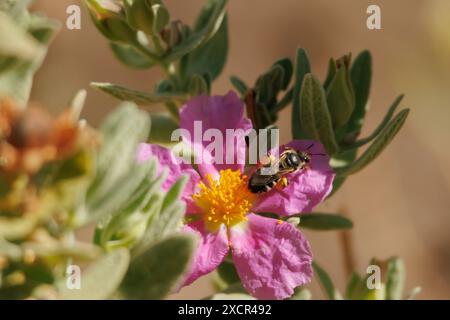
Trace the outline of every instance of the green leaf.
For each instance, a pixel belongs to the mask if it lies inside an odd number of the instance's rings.
[[[388,260],[387,270],[386,291],[386,300],[399,300],[403,299],[404,286],[405,282],[405,269],[403,261],[397,257],[393,257]]]
[[[151,67],[155,65],[155,61],[151,59],[139,51],[134,47],[129,45],[111,42],[110,46],[116,58],[125,65],[132,68],[141,69],[146,69]]]
[[[322,287],[324,290],[327,296],[330,300],[341,300],[342,298],[340,294],[336,288],[335,288],[333,283],[331,279],[325,270],[320,267],[316,262],[313,262],[312,264],[314,271],[318,278]]]
[[[204,74],[209,73],[213,81],[219,76],[223,69],[226,63],[228,52],[228,27],[227,19],[226,15],[219,29],[211,39],[201,46],[189,53],[182,61],[184,78],[194,74]]]
[[[206,43],[210,39],[213,37],[220,28],[225,17],[227,0],[209,0],[207,5],[200,15],[198,22],[203,27],[196,32],[193,32],[189,37],[173,48],[164,56],[164,62],[172,62],[182,57],[190,52]]]
[[[248,90],[248,87],[246,83],[238,77],[236,76],[232,76],[231,75],[230,80],[232,84],[240,94],[241,96],[245,96]]]
[[[325,231],[332,230],[339,230],[352,229],[353,225],[352,221],[345,217],[341,215],[336,214],[318,213],[312,213],[310,214],[304,214],[300,215],[301,219],[300,220],[300,226],[308,229]]]
[[[397,108],[401,102],[404,96],[405,95],[399,95],[393,103],[388,110],[388,111],[382,121],[372,133],[367,137],[359,140],[351,144],[346,146],[345,143],[342,149],[344,150],[349,149],[353,149],[358,148],[370,142],[376,138],[389,123],[391,120]]]
[[[18,245],[12,242],[6,241],[5,239],[1,238],[0,239],[0,255],[7,258],[8,260],[17,261],[23,259],[23,251],[20,245]]]
[[[38,41],[19,25],[10,17],[4,13],[0,11],[0,33],[3,35],[0,39],[0,54],[2,55],[16,57],[23,60],[31,61],[42,49]]]
[[[276,114],[290,104],[293,99],[293,89],[288,90],[281,100],[277,103],[275,107],[271,110],[272,114]]]
[[[236,283],[240,283],[240,279],[233,262],[232,262],[228,260],[224,260],[220,265],[217,270],[218,274],[223,281],[227,284],[230,285]]]
[[[128,0],[123,1],[127,19],[128,22],[131,27],[138,31],[139,30],[144,32],[150,35],[154,34],[153,30],[154,18],[153,10],[151,8],[147,0],[133,0],[131,4]]]
[[[255,85],[255,88],[257,104],[263,105],[267,108],[271,108],[276,105],[277,97],[283,86],[283,82],[285,77],[285,72],[282,66],[278,64],[274,64],[269,70],[258,78]]]
[[[142,239],[135,249],[135,252],[142,252],[144,251],[157,240],[168,236],[179,230],[181,226],[185,212],[185,204],[179,200],[183,190],[188,180],[188,177],[184,176],[174,184],[166,194],[158,211],[158,213],[154,214]]]
[[[334,59],[330,59],[329,62],[327,74],[327,76],[324,82],[324,87],[327,91],[331,83],[335,77],[337,69],[336,65],[336,61]]]
[[[144,177],[148,177],[151,167],[139,166],[136,165],[136,153],[138,144],[146,140],[148,136],[150,128],[150,119],[147,113],[138,109],[135,105],[129,104],[123,104],[114,112],[109,115],[101,126],[101,132],[103,136],[103,144],[97,156],[97,170],[96,175],[92,181],[86,195],[86,200],[84,206],[78,211],[82,216],[89,221],[99,219],[111,214],[125,203],[136,190]]]
[[[61,25],[58,21],[52,20],[40,14],[34,14],[29,17],[27,29],[30,34],[40,43],[43,45],[47,45],[51,40],[56,31],[60,29]]]
[[[161,299],[168,295],[180,282],[184,274],[188,270],[193,252],[196,246],[196,239],[189,235],[176,235],[159,242],[155,244],[141,254],[133,258],[128,272],[122,284],[121,290],[127,299]]]
[[[152,31],[153,29],[153,34],[158,35],[170,21],[170,16],[169,12],[163,5],[159,4],[153,4],[152,7],[153,15],[154,17]]]
[[[409,109],[404,109],[398,113],[396,117],[385,127],[375,140],[361,156],[354,162],[350,165],[336,170],[337,174],[343,176],[347,176],[355,173],[363,169],[375,159],[387,146],[401,129],[405,122],[409,113]]]
[[[303,287],[299,287],[295,289],[294,294],[288,299],[291,300],[310,300],[312,296],[310,291],[307,289]]]
[[[172,141],[171,138],[172,134],[175,130],[179,128],[178,123],[170,116],[165,113],[151,113],[151,129],[149,137],[149,142],[159,144],[166,145],[170,145],[175,143],[178,141]]]
[[[101,210],[105,207],[110,211],[100,211],[103,216],[107,218],[97,224],[95,236],[95,243],[108,250],[112,248],[123,247],[131,248],[142,239],[149,220],[159,206],[161,196],[159,194],[161,187],[167,176],[165,169],[160,175],[156,175],[156,162],[154,159],[141,164],[134,163],[134,167],[128,172],[128,179],[124,180],[123,186],[112,187],[110,193],[114,200],[100,198],[100,207],[94,207],[94,209]],[[101,206],[102,202],[106,202],[106,206]]]
[[[21,22],[28,17],[28,14],[27,9],[30,4],[32,0],[10,0],[6,1],[0,1],[0,10],[1,12],[5,12],[7,14],[15,20],[19,22]]]
[[[189,81],[188,88],[188,92],[190,96],[195,97],[202,94],[208,94],[208,84],[204,77],[198,74],[193,74],[190,79]]]
[[[292,62],[291,59],[287,58],[283,58],[277,61],[276,61],[274,65],[276,65],[280,66],[283,70],[284,71],[283,75],[283,79],[281,87],[282,90],[286,90],[288,87],[292,78],[293,73],[293,69],[294,67]]]
[[[370,92],[372,73],[372,58],[369,51],[363,51],[357,56],[352,65],[350,73],[351,81],[355,96],[355,108],[346,127],[346,133],[359,133],[362,127],[367,109],[367,104]]]
[[[370,292],[367,286],[367,278],[362,278],[358,273],[354,272],[351,275],[349,280],[347,284],[346,292],[345,296],[347,300],[366,300],[368,297]]]
[[[339,170],[349,165],[356,160],[357,152],[357,148],[361,147],[370,142],[374,140],[384,129],[389,123],[403,98],[403,95],[400,95],[391,105],[383,120],[373,132],[367,137],[359,140],[355,142],[353,142],[355,135],[350,133],[350,145],[344,144],[349,142],[347,142],[344,137],[343,145],[340,148],[340,154],[334,155],[331,160],[331,164],[333,168]],[[333,184],[333,190],[329,197],[336,193],[339,189],[344,183],[347,178],[346,176],[339,176],[334,179]]]
[[[26,242],[22,244],[22,248],[25,252],[27,251],[31,251],[35,254],[38,259],[45,259],[53,262],[57,261],[63,263],[65,263],[69,258],[78,261],[88,261],[93,260],[97,258],[101,255],[101,250],[99,247],[89,243],[77,242],[69,244],[61,243],[61,242],[41,244],[33,242]]]
[[[169,93],[165,93],[155,94],[137,91],[109,83],[95,83],[95,82],[90,85],[122,101],[130,101],[142,106],[152,105],[156,104],[169,102],[174,101],[182,101],[186,98],[180,94],[180,95]]]
[[[324,90],[321,84],[317,78],[311,74],[307,74],[304,79],[300,94],[300,101],[302,108],[300,116],[300,123],[302,127],[302,131],[306,134],[308,138],[320,141],[324,146],[328,154],[332,155],[336,153],[338,149],[335,139],[330,115],[328,109]]]
[[[59,282],[57,286],[59,290],[59,298],[65,300],[98,300],[110,298],[119,286],[127,271],[129,265],[130,259],[129,251],[125,249],[120,249],[105,255],[90,265],[81,275],[81,286],[80,290],[72,290],[67,288],[66,281],[66,278]]]
[[[295,82],[293,92],[293,96],[292,121],[292,135],[293,139],[300,139],[305,138],[305,134],[302,130],[300,122],[301,108],[301,101],[300,96],[304,78],[306,74],[310,73],[311,71],[310,63],[307,54],[305,50],[300,48],[297,51],[295,63]]]
[[[355,99],[348,68],[350,56],[345,56],[338,61],[338,68],[334,78],[327,88],[327,102],[331,117],[334,130],[338,129],[344,126],[350,118],[353,112],[355,104]]]
[[[34,74],[40,66],[47,52],[47,46],[52,34],[58,29],[58,24],[42,17],[30,16],[25,13],[23,15],[29,17],[22,22],[26,28],[28,22],[31,34],[26,33],[10,18],[0,11],[0,32],[4,35],[0,41],[0,56],[6,56],[7,61],[11,57],[17,56],[18,63],[12,69],[9,60],[9,68],[4,68],[2,73],[0,73],[0,98],[7,96],[15,99],[18,105],[24,108],[28,101],[31,90],[32,81]],[[13,10],[22,8],[18,3],[18,7],[9,8]],[[22,17],[22,13],[16,13]],[[6,61],[0,61],[3,65]]]

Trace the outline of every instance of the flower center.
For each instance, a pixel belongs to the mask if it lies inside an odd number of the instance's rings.
[[[219,171],[220,177],[215,181],[210,174],[206,176],[207,183],[201,182],[199,184],[200,191],[192,196],[196,204],[202,211],[203,218],[205,222],[206,228],[210,231],[214,231],[218,230],[221,224],[225,224],[228,228],[246,219],[246,216],[249,212],[252,206],[255,195],[248,190],[247,183],[247,177],[242,175],[239,169],[235,171],[228,169]]]

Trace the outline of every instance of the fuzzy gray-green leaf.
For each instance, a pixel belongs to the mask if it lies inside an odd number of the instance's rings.
[[[387,269],[386,292],[386,300],[400,300],[404,298],[403,295],[405,280],[405,269],[403,261],[397,257],[393,257],[388,260]]]
[[[90,265],[87,269],[81,273],[81,288],[78,290],[72,290],[67,287],[66,283],[70,279],[62,279],[57,286],[59,290],[59,298],[66,300],[98,300],[110,298],[115,292],[121,283],[127,271],[129,265],[130,259],[129,251],[125,249],[120,249],[105,255]]]
[[[191,258],[196,245],[196,239],[189,235],[175,235],[171,237],[156,243],[138,256],[134,257],[121,287],[121,291],[127,299],[161,299],[168,295],[180,282],[183,276],[187,271],[190,264]]]
[[[90,85],[122,101],[130,101],[142,106],[145,106],[174,101],[181,101],[185,99],[185,96],[181,94],[164,93],[157,94],[142,92],[130,89],[120,86],[109,83],[95,83],[95,82]]]

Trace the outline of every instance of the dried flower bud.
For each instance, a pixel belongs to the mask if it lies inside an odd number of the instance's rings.
[[[70,110],[62,113],[59,117],[55,118],[43,109],[36,107],[30,107],[24,110],[19,110],[11,101],[5,100],[0,103],[0,165],[3,170],[30,173],[37,172],[45,163],[61,159],[71,154],[75,151],[81,137],[78,122],[73,116]]]

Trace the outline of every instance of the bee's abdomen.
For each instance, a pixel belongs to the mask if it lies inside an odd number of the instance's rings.
[[[279,182],[281,178],[279,175],[271,175],[269,176],[265,175],[261,175],[257,173],[253,174],[255,175],[252,175],[249,181],[248,186],[249,190],[253,193],[262,193],[270,191]]]

